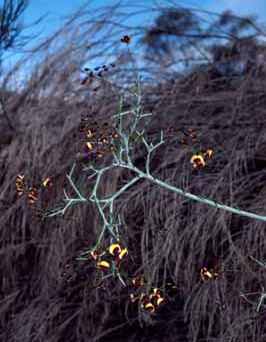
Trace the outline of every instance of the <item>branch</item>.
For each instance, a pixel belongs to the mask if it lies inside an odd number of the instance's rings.
[[[186,192],[182,189],[177,188],[151,175],[150,170],[150,157],[153,152],[164,143],[163,134],[161,130],[161,139],[154,147],[152,143],[149,144],[144,137],[144,131],[138,132],[136,128],[140,120],[145,117],[153,114],[151,113],[141,114],[141,98],[140,81],[138,76],[137,81],[137,89],[138,93],[134,93],[137,101],[133,110],[121,112],[123,101],[123,97],[120,101],[120,105],[119,114],[113,116],[119,118],[119,124],[114,125],[113,127],[119,137],[120,144],[112,151],[115,161],[110,165],[98,170],[91,165],[82,171],[92,170],[94,173],[88,177],[88,179],[96,177],[96,179],[91,196],[88,198],[84,197],[76,187],[72,178],[76,162],[72,167],[70,174],[67,177],[78,198],[70,198],[64,188],[66,206],[52,213],[47,213],[48,218],[60,214],[64,214],[68,207],[80,202],[95,202],[103,221],[103,225],[99,236],[95,246],[89,251],[84,252],[87,254],[96,249],[100,244],[106,231],[109,232],[111,244],[115,240],[119,241],[119,237],[118,226],[122,224],[118,213],[118,222],[114,220],[113,207],[115,199],[121,195],[134,184],[141,179],[146,179],[153,183],[173,192],[193,200],[204,203],[208,205],[240,215],[264,221],[266,221],[266,216],[261,216],[224,205],[208,199],[202,196],[196,195]],[[125,185],[109,198],[100,199],[97,194],[97,190],[100,183],[101,178],[104,173],[114,167],[125,168],[135,172],[136,176],[130,180]],[[140,137],[148,152],[146,163],[146,172],[143,172],[133,165],[131,158],[131,151],[133,147],[129,145],[129,140],[134,132]],[[122,129],[122,120],[124,116],[132,113],[135,117],[128,134]],[[105,209],[109,209],[109,220],[106,218]],[[264,298],[263,296],[258,307],[260,307]],[[115,144],[113,137],[110,143]],[[126,161],[123,156],[124,151],[126,155]],[[123,283],[122,278],[118,279]]]

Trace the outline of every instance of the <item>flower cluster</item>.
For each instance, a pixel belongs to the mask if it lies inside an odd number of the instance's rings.
[[[162,292],[159,288],[152,288],[151,292],[148,294],[144,294],[146,293],[142,292],[138,295],[132,292],[129,296],[130,303],[133,304],[138,300],[140,300],[140,306],[145,310],[151,313],[154,313],[158,307],[160,307],[165,303],[165,299],[161,296]],[[144,284],[144,278],[142,277],[137,277],[132,280],[132,283],[136,289],[143,286]]]
[[[191,163],[193,163],[193,167],[196,168],[202,168],[206,165],[205,160],[204,158],[208,157],[210,160],[211,156],[212,158],[213,152],[211,149],[207,149],[207,150],[201,152],[201,154],[197,155],[193,155],[191,159]]]
[[[20,197],[25,194],[25,179],[24,181],[25,175],[22,175],[18,174],[16,178],[16,192],[18,197]],[[36,187],[31,186],[26,190],[28,197],[28,203],[32,205],[33,204],[37,201],[39,196]],[[53,184],[52,183],[50,178],[47,178],[43,180],[39,186],[48,187],[49,187]]]
[[[210,279],[217,280],[221,280],[221,276],[217,273],[215,273],[211,270],[212,271],[207,271],[209,270],[205,267],[201,269],[200,274],[202,281],[205,282]]]
[[[77,260],[84,260],[93,259],[95,263],[95,268],[101,271],[108,271],[111,267],[119,269],[123,260],[128,259],[128,251],[125,247],[123,250],[118,243],[116,243],[111,245],[105,250],[101,248],[94,249],[89,252],[89,258],[84,258],[83,255],[88,252],[81,253],[80,258],[77,258]],[[154,314],[156,308],[161,306],[165,303],[165,299],[161,295],[162,291],[158,288],[153,288],[149,296],[142,292],[138,294],[140,288],[144,287],[144,278],[139,276],[132,279],[127,285],[133,285],[134,290],[129,295],[130,304],[134,304],[139,298],[142,308]]]
[[[100,138],[95,138],[97,139],[93,141],[91,140],[86,142],[89,152],[87,153],[92,153],[94,150],[93,145],[97,146],[97,148],[96,153],[98,158],[103,158],[104,155],[107,150],[107,147],[109,152],[113,152],[114,150],[114,146],[113,142],[114,141],[110,142],[110,139],[117,139],[118,137],[118,135],[114,132],[112,132],[111,135],[107,136],[106,134],[102,134]],[[88,130],[86,134],[87,136],[87,138],[91,139],[94,135],[95,134],[90,131],[92,130]],[[100,144],[100,148],[99,146]]]
[[[205,161],[206,157],[211,158],[213,154],[213,150],[209,149],[202,151],[201,154],[192,155],[191,162],[193,165],[193,167],[198,169],[202,168],[206,165]],[[184,129],[183,131],[184,137],[180,142],[181,146],[188,146],[188,138],[191,138],[192,140],[192,144],[196,141],[197,137],[197,132],[194,130],[188,129]]]
[[[118,139],[118,135],[113,129],[110,123],[105,122],[100,126],[96,121],[92,123],[90,119],[94,116],[95,112],[93,112],[91,107],[89,107],[90,114],[86,115],[87,116],[82,115],[81,119],[80,128],[80,133],[85,134],[85,141],[84,141],[86,148],[85,154],[95,154],[92,156],[102,159],[106,151],[113,152],[115,147],[115,139]]]
[[[35,184],[31,185],[32,182],[29,177],[25,178],[25,175],[18,174],[16,177],[16,193],[17,197],[16,200],[21,197],[26,196],[28,205],[30,209],[34,211],[34,220],[44,219],[44,212],[46,212],[48,204],[45,204],[44,208],[35,206],[40,203],[40,196],[41,198],[46,191],[49,197],[51,194],[51,188],[53,184],[50,178],[46,178]]]
[[[192,143],[194,143],[197,138],[197,132],[195,130],[187,129],[189,130],[185,129],[184,128],[183,133],[185,136],[180,142],[182,146],[187,146],[188,144],[188,138],[190,137],[192,139]]]
[[[91,118],[95,116],[95,113],[90,106],[89,109],[89,114],[85,115],[81,115],[80,129],[79,130],[81,134],[84,134],[83,144],[86,146],[83,156],[86,157],[90,155],[92,160],[102,159],[106,153],[120,152],[120,147],[122,143],[121,138],[118,134],[118,125],[114,123],[104,122],[102,124],[98,124],[95,120],[93,123]],[[140,138],[135,132],[129,140],[130,148],[136,144],[136,140]]]
[[[114,63],[112,63],[108,66],[104,65],[101,67],[97,67],[93,70],[97,71],[102,68],[102,70],[97,73],[97,76],[94,75],[93,71],[89,68],[84,68],[84,72],[88,75],[82,80],[81,84],[84,85],[85,85],[90,89],[95,90],[93,91],[98,91],[101,87],[104,81],[103,74],[104,73],[108,72],[110,66],[111,67],[113,68],[117,65]]]
[[[126,248],[122,249],[121,248],[119,244],[112,244],[109,248],[108,250],[111,257],[111,259],[114,263],[116,267],[119,267],[121,265],[121,261],[127,259],[128,257],[128,252]],[[104,260],[97,262],[96,267],[97,269],[102,270],[106,270],[110,268],[110,262],[106,261],[107,260]],[[91,255],[94,259],[95,260],[97,260],[99,256],[99,254],[97,254],[97,251],[93,251],[92,250]]]
[[[124,286],[125,284],[120,274],[120,269],[123,261],[128,260],[128,250],[125,248],[122,249],[118,243],[111,244],[106,251],[100,247],[92,250],[80,253],[80,257],[75,259],[82,261],[86,261],[90,259],[94,261],[96,269],[102,271],[107,271],[111,269],[113,275],[117,275]],[[89,258],[85,257],[86,254],[89,254]]]

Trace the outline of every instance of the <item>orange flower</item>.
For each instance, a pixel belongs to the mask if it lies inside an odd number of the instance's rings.
[[[102,252],[102,250],[100,247],[90,252],[91,257],[95,260],[97,259]]]
[[[51,185],[51,179],[50,178],[46,178],[43,182],[43,186],[46,186],[44,187],[49,186]]]
[[[16,183],[23,183],[23,180],[25,176],[23,175],[17,175],[16,179]]]
[[[96,251],[91,251],[90,253],[93,259],[96,260],[98,256]]]
[[[209,159],[212,157],[213,151],[214,150],[208,149],[207,150],[202,152],[202,154],[206,157],[207,155]]]
[[[24,184],[24,175],[17,175],[16,180],[16,186],[17,194],[18,196],[22,196],[24,192],[23,186]]]
[[[93,135],[91,131],[89,130],[88,129],[87,134],[88,138],[91,138]]]
[[[144,278],[142,277],[138,277],[140,276],[133,278],[132,281],[133,285],[138,288],[139,287],[144,285]]]
[[[86,145],[88,146],[89,150],[92,150],[93,148],[91,143],[89,142],[87,142]]]
[[[38,193],[37,195],[36,189],[35,189],[31,187],[29,189],[28,199],[30,203],[30,204],[34,204],[38,198]]]
[[[202,281],[204,282],[209,279],[220,280],[221,280],[221,276],[217,273],[213,273],[207,270],[207,268],[203,267],[205,268],[202,268],[200,273]]]

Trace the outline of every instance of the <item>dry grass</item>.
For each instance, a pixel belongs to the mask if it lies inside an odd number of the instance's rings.
[[[167,281],[178,286],[171,300],[154,317],[154,325],[144,321],[140,327],[138,311],[127,307],[129,293],[115,282],[110,280],[106,292],[96,287],[97,278],[95,269],[75,260],[81,249],[95,244],[102,222],[96,207],[92,205],[79,205],[69,209],[64,217],[57,216],[41,221],[27,205],[25,197],[16,200],[15,178],[17,174],[27,174],[33,182],[49,176],[54,184],[51,195],[41,196],[36,207],[52,209],[63,196],[63,188],[70,189],[65,177],[82,146],[78,129],[81,115],[88,112],[88,102],[96,114],[93,120],[101,124],[117,113],[118,102],[123,93],[119,74],[128,63],[127,56],[116,47],[117,61],[116,87],[106,86],[88,100],[79,96],[83,90],[75,89],[75,100],[63,99],[73,94],[73,84],[81,79],[78,74],[86,60],[86,34],[77,32],[75,20],[82,17],[78,12],[60,31],[29,54],[27,61],[39,61],[24,90],[11,95],[6,101],[7,112],[15,127],[15,132],[9,130],[1,116],[0,187],[2,206],[0,228],[1,253],[0,302],[0,340],[12,342],[63,341],[186,341],[193,342],[206,341],[263,342],[266,338],[264,306],[256,316],[256,308],[239,296],[239,291],[258,294],[249,297],[257,303],[265,278],[265,271],[248,256],[265,261],[265,223],[213,208],[199,202],[195,202],[144,181],[138,182],[118,198],[115,204],[115,212],[120,214],[123,223],[119,231],[134,259],[128,266],[128,275],[142,274],[150,285],[163,286]],[[265,213],[265,133],[263,129],[265,121],[265,78],[253,72],[236,78],[214,90],[211,72],[195,70],[184,82],[163,82],[143,89],[143,111],[152,109],[154,114],[147,131],[149,141],[158,141],[160,129],[167,130],[171,124],[177,131],[171,142],[160,147],[152,157],[150,168],[152,175],[190,193],[203,196],[224,204],[262,215]],[[117,190],[133,173],[118,168],[106,175],[100,187],[100,197],[105,197]],[[190,159],[193,153],[212,147],[214,155],[202,170],[193,169]],[[86,179],[80,161],[73,178],[85,197],[89,195],[95,181]],[[120,43],[119,35],[130,34],[130,28],[120,27],[120,31],[108,33],[104,41],[94,43],[103,47],[99,54],[109,45],[116,46]],[[178,143],[183,137],[182,130],[186,126],[199,132],[196,143],[183,148]],[[204,267],[211,269],[215,267],[222,276],[222,281],[200,282],[200,270]],[[111,21],[111,13],[107,11],[100,21],[87,21],[88,29],[98,31]],[[140,144],[131,158],[136,166],[144,171],[146,155]],[[45,59],[45,52],[59,36],[67,40]],[[71,277],[67,283],[61,276],[66,263],[72,265]],[[112,159],[110,154],[97,162],[98,167],[109,164]],[[71,29],[76,34],[68,42],[65,33]],[[150,93],[157,94],[157,99],[147,102]]]

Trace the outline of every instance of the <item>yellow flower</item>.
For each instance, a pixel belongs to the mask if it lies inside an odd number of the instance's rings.
[[[202,153],[204,156],[208,156],[209,159],[212,157],[213,151],[214,150],[208,149],[206,151]]]
[[[121,252],[121,248],[119,244],[112,244],[109,248],[109,253],[116,256]]]
[[[146,293],[141,293],[140,298],[142,303],[142,307],[145,306],[145,302],[149,302],[149,298],[148,295],[144,294]]]
[[[89,142],[87,142],[86,145],[88,146],[89,150],[92,150],[92,144]]]
[[[93,135],[91,131],[89,130],[88,129],[87,134],[88,138],[91,138]]]
[[[161,306],[164,302],[164,299],[160,297],[160,298],[157,299],[157,306]]]
[[[127,249],[123,249],[119,254],[119,259],[123,259],[124,257],[124,259],[128,257],[128,253]]]
[[[193,167],[196,168],[200,168],[204,166],[205,166],[205,162],[203,157],[201,156],[203,155],[193,155],[191,159],[191,163],[193,163]]]
[[[160,290],[158,288],[154,288],[153,291],[152,295],[150,296],[160,296]]]
[[[94,260],[96,260],[98,256],[97,252],[95,251],[91,251],[90,253]]]
[[[151,313],[155,312],[155,308],[153,304],[152,306],[152,303],[148,303],[145,305],[145,309],[150,312],[153,312]]]
[[[201,272],[201,278],[203,281],[204,282],[208,279],[206,278],[217,280],[221,280],[221,276],[217,273],[213,273],[211,269],[211,271],[206,270],[208,269],[204,267],[203,269],[202,267],[200,274]]]
[[[106,270],[110,267],[109,263],[105,261],[100,261],[102,262],[98,262],[96,268],[102,270]]]
[[[213,278],[212,274],[206,269],[208,268],[203,267],[205,268],[202,268],[200,273],[202,281],[205,282],[207,279],[208,277],[209,279]]]
[[[49,184],[51,183],[51,179],[50,178],[46,178],[43,182],[43,186],[45,186],[45,187]]]

